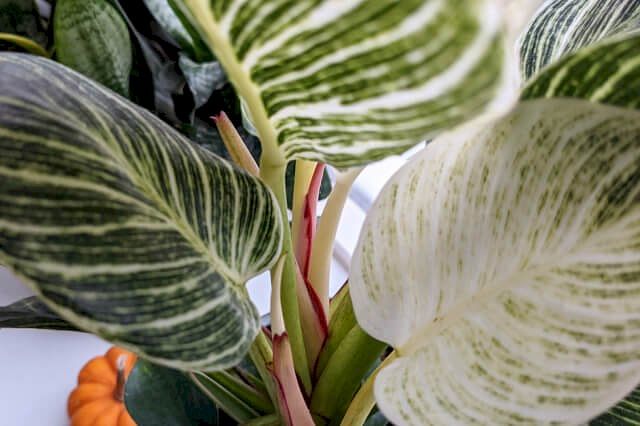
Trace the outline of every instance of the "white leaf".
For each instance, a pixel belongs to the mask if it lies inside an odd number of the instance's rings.
[[[367,333],[394,346],[401,357],[378,375],[375,391],[379,407],[394,424],[514,424],[581,423],[616,403],[640,382],[640,123],[640,112],[581,101],[556,99],[524,102],[498,122],[468,125],[431,143],[391,180],[377,200],[363,228],[351,269],[351,293],[358,321]]]

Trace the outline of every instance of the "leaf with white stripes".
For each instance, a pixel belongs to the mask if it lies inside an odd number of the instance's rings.
[[[565,97],[588,99],[592,101],[636,109],[640,108],[640,32],[632,35],[613,38],[585,48],[564,57],[557,62],[546,68],[533,78],[523,90],[522,99]]]
[[[522,75],[525,81],[531,78],[545,67],[557,61],[566,55],[609,38],[637,32],[640,28],[640,0],[547,0],[532,20],[528,29],[524,31],[519,44]]]
[[[378,375],[375,386],[376,399],[382,412],[395,424],[577,424],[595,417],[629,393],[640,381],[640,123],[639,111],[568,99],[525,101],[498,122],[475,122],[436,139],[394,176],[380,195],[366,221],[351,266],[351,293],[358,322],[369,334],[394,346],[400,357]]]
[[[282,226],[274,196],[259,180],[235,168],[209,152],[194,145],[151,114],[57,63],[25,55],[0,53],[0,260],[17,274],[56,313],[78,327],[97,334],[158,363],[180,369],[219,369],[240,362],[257,332],[260,320],[243,286],[248,279],[269,267],[280,250]]]
[[[497,92],[505,62],[501,18],[503,0],[410,0],[396,1],[364,0],[340,1],[312,0],[172,0],[172,4],[190,21],[213,51],[246,105],[267,153],[279,160],[298,158],[321,160],[340,167],[362,164],[402,151],[484,110]]]
[[[43,303],[36,297],[32,296],[18,301],[7,306],[0,307],[0,328],[27,328],[57,330],[69,330],[76,331],[77,328],[63,319],[53,312]]]
[[[598,417],[593,420],[588,424],[591,426],[617,426],[636,425],[640,424],[640,387],[638,387],[617,404]]]

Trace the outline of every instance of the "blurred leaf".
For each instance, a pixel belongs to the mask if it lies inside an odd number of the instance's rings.
[[[168,0],[144,0],[145,5],[157,21],[191,59],[199,63],[210,62],[214,57],[196,32],[185,26],[176,13],[170,5]]]
[[[132,91],[131,98],[140,105],[151,110],[158,116],[170,124],[179,127],[182,123],[192,121],[194,106],[188,99],[190,95],[185,94],[186,81],[177,64],[178,52],[176,47],[166,42],[164,33],[157,34],[157,25],[153,26],[154,18],[141,2],[115,2],[116,5],[125,19],[136,41],[135,45],[134,58],[136,65],[132,73]]]
[[[125,394],[125,403],[128,411],[136,422],[140,425],[190,426],[219,425],[218,410],[216,406],[193,382],[187,375],[178,371],[156,365],[141,359],[136,364],[126,383]]]
[[[44,47],[48,46],[48,37],[46,29],[40,19],[39,13],[34,1],[26,0],[0,0],[0,32],[16,34],[30,39]],[[0,42],[0,48],[4,47],[4,44]]]
[[[80,331],[76,327],[60,317],[49,309],[49,308],[35,296],[22,299],[8,306],[0,307],[0,328],[25,328],[40,329]]]
[[[179,59],[179,65],[180,69],[184,75],[194,98],[195,105],[196,109],[205,104],[214,91],[221,88],[226,82],[226,76],[219,63],[215,61],[200,63],[193,61],[187,56],[181,53]]]
[[[370,416],[369,416],[364,424],[364,426],[386,426],[390,424],[383,414],[381,412],[377,411],[377,407],[374,407],[374,410]]]

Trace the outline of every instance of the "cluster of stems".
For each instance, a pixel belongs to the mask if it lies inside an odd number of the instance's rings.
[[[259,168],[232,123],[225,114],[213,117],[233,161],[252,175],[258,176],[274,193],[278,202],[284,226],[282,255],[271,273],[271,327],[260,332],[250,352],[250,356],[258,371],[265,392],[272,404],[276,413],[253,419],[249,424],[267,424],[271,421],[289,425],[339,424],[346,425],[363,425],[374,404],[372,385],[375,372],[362,384],[372,366],[386,347],[365,334],[355,322],[347,285],[331,301],[329,290],[329,281],[333,248],[340,216],[350,189],[360,170],[351,170],[338,174],[332,191],[327,201],[321,217],[317,221],[317,206],[320,187],[325,169],[325,164],[302,160],[296,160],[294,191],[290,222],[286,199],[285,174],[286,162],[263,143],[263,155]]]

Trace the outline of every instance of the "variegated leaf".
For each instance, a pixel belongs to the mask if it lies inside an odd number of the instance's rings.
[[[596,416],[621,399],[640,382],[640,134],[640,112],[578,100],[556,99],[524,102],[498,122],[474,122],[431,143],[388,183],[366,220],[351,266],[351,293],[357,318],[365,331],[395,347],[400,357],[376,377],[375,394],[380,409],[395,424],[578,424]]]
[[[28,328],[58,330],[77,330],[77,328],[63,319],[53,312],[43,303],[36,297],[28,297],[7,306],[0,307],[0,328]]]
[[[548,65],[554,63],[564,56],[585,47],[614,36],[636,32],[640,27],[640,0],[547,0],[535,16],[527,30],[523,33],[520,43],[521,70],[524,80],[528,80]]]
[[[266,151],[281,161],[294,158],[317,159],[342,167],[366,163],[403,150],[482,111],[495,95],[504,63],[501,15],[503,0],[406,0],[393,2],[376,0],[329,1],[309,0],[243,0],[221,1],[199,0],[171,0],[201,34],[223,66],[239,94],[243,98]]]
[[[59,62],[103,84],[107,87],[125,96],[129,96],[129,81],[133,59],[132,47],[127,26],[125,21],[116,8],[109,0],[58,0],[55,6],[53,21],[56,58]]]
[[[627,426],[640,424],[640,387],[638,387],[617,404],[595,419],[590,422],[590,426]]]
[[[640,104],[640,32],[629,36],[617,37],[582,49],[566,56],[542,71],[523,89],[522,99],[562,97],[582,98],[597,102],[638,109]]]
[[[70,322],[164,365],[181,369],[219,369],[240,361],[256,334],[259,324],[257,313],[244,288],[246,280],[269,267],[281,248],[281,225],[275,198],[259,180],[230,166],[227,162],[192,144],[148,112],[107,91],[82,76],[54,62],[18,54],[0,54],[0,260],[28,284],[52,310]]]

